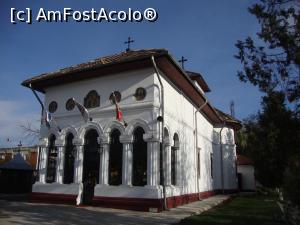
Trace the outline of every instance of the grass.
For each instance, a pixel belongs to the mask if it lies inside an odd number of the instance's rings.
[[[280,210],[276,202],[276,198],[268,196],[254,195],[249,196],[239,196],[235,198],[231,201],[223,205],[203,213],[202,214],[189,217],[181,221],[178,225],[280,225],[284,224],[280,219]]]

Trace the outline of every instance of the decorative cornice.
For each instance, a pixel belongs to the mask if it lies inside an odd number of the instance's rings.
[[[120,142],[123,143],[132,143],[134,139],[133,140],[133,135],[121,135],[120,138]]]
[[[55,146],[57,147],[61,147],[65,145],[65,139],[56,139],[55,142]]]
[[[103,134],[101,135],[97,138],[97,140],[98,144],[102,144],[100,145],[105,144],[109,144],[110,143],[110,139],[109,135]]]
[[[165,138],[164,141],[164,146],[166,147],[171,146],[171,143],[168,138]]]
[[[145,133],[143,136],[144,141],[149,142],[159,142],[160,140],[159,134],[157,133]]]
[[[74,138],[73,140],[73,144],[77,146],[82,146],[84,144],[84,140],[80,138]]]
[[[37,144],[41,147],[47,147],[48,145],[48,138],[40,138],[39,140],[39,144]]]

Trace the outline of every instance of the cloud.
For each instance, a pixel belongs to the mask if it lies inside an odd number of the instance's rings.
[[[0,147],[15,147],[21,140],[23,145],[23,146],[36,144],[36,140],[33,140],[33,138],[26,137],[26,133],[24,131],[19,125],[26,125],[30,124],[34,128],[39,128],[39,123],[40,115],[35,112],[30,111],[26,102],[14,100],[0,100]],[[10,140],[10,142],[7,141],[8,137]]]

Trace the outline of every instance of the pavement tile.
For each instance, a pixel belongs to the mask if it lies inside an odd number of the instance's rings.
[[[206,211],[227,200],[232,196],[229,195],[217,195],[206,199],[188,204],[159,213],[143,212],[96,207],[78,207],[66,205],[47,204],[37,203],[15,202],[0,200],[0,224],[3,225],[30,225],[75,225],[92,225],[96,224],[107,225],[135,225],[139,224],[146,225],[164,225],[177,223],[181,220],[189,216],[197,214]]]

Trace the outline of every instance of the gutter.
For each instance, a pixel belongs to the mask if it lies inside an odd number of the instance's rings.
[[[224,120],[222,127],[219,133],[219,137],[220,149],[220,161],[221,177],[221,186],[222,194],[224,194],[224,178],[223,163],[223,152],[222,137],[221,135],[223,130],[225,126],[226,121]]]
[[[32,87],[31,83],[29,83],[29,87],[33,93],[40,104],[41,108],[41,125],[43,122],[44,106],[41,100],[35,91]],[[40,153],[41,149],[42,148],[38,147],[38,160],[37,169],[39,174],[40,166],[40,159],[41,155]]]
[[[197,185],[198,197],[200,201],[200,196],[199,179],[198,168],[197,161],[199,160],[198,157],[198,152],[197,154],[198,148],[198,134],[197,117],[197,112],[200,112],[208,102],[207,98],[205,98],[205,102],[196,110],[194,114],[195,118],[195,128],[196,132],[195,137],[196,140],[195,141],[196,144],[195,149],[196,160],[197,170],[197,180],[196,178]],[[201,163],[200,161],[199,163]]]
[[[167,208],[166,189],[165,181],[164,162],[165,162],[164,157],[164,128],[165,124],[164,119],[164,87],[160,77],[160,74],[157,66],[153,55],[152,54],[151,59],[152,63],[156,73],[158,79],[161,87],[161,106],[162,126],[161,131],[162,129],[162,142],[160,154],[161,159],[162,163],[160,166],[161,166],[162,177],[163,191],[164,204],[164,208],[165,210],[169,209]]]

